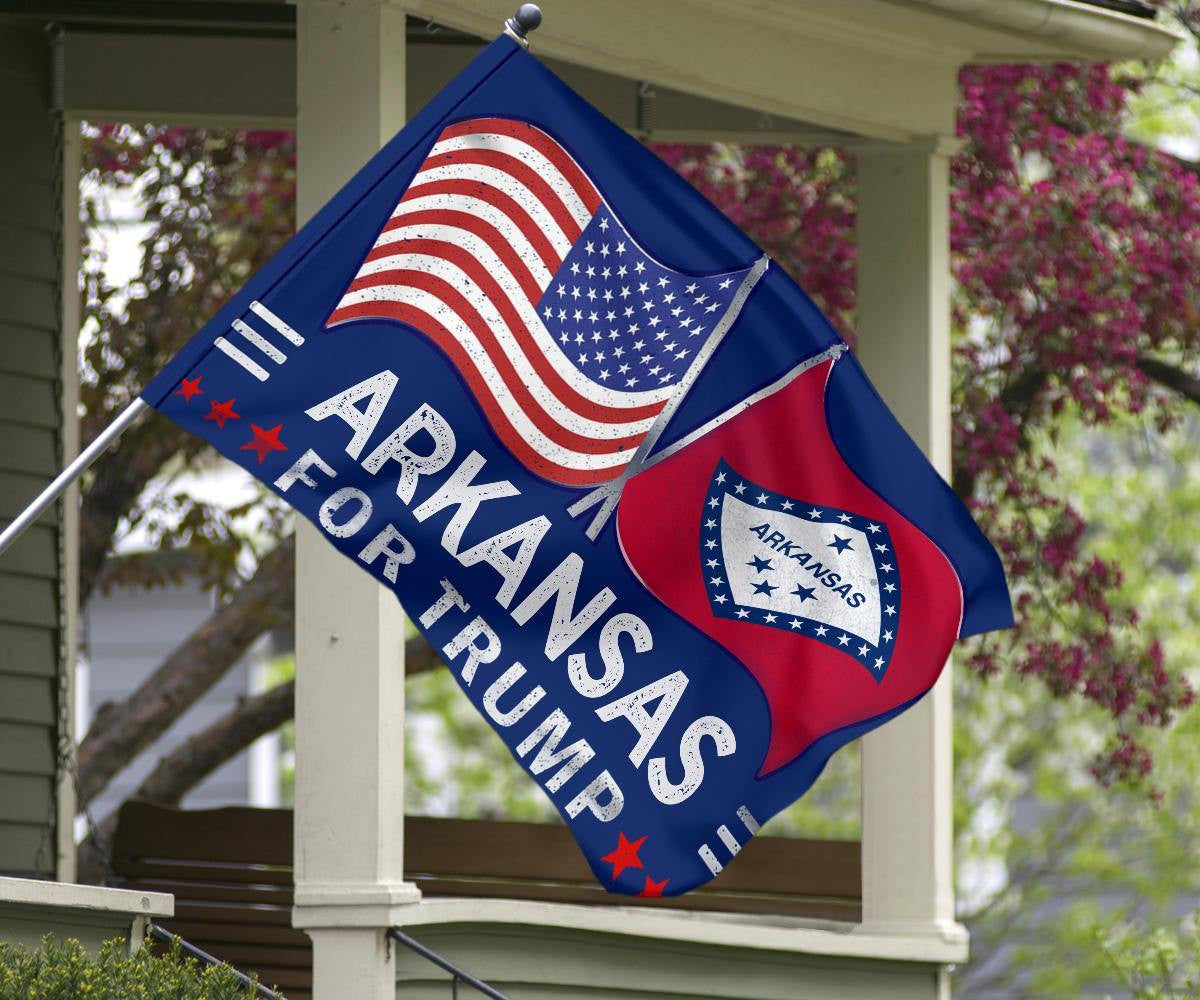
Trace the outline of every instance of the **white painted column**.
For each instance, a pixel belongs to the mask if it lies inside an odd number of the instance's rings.
[[[295,833],[296,897],[292,923],[306,930],[314,944],[314,1000],[391,1000],[395,995],[394,949],[390,949],[385,929],[398,921],[397,910],[419,899],[417,888],[403,881],[404,725],[403,619],[396,598],[336,550],[306,521],[297,525],[296,634],[297,638]],[[405,9],[384,0],[297,0],[298,222],[309,218],[403,123],[405,112]]]
[[[858,279],[859,357],[890,408],[943,475],[948,475],[950,446],[949,216],[948,142],[934,139],[927,143],[866,147],[859,160]],[[964,942],[967,931],[955,922],[953,872],[951,687],[948,667],[933,691],[912,709],[864,738],[862,781],[863,931],[934,936]]]
[[[78,284],[81,256],[81,237],[79,215],[82,144],[79,120],[65,114],[62,121],[61,232],[61,358],[62,462],[64,467],[78,454],[80,433],[78,414],[80,305]],[[71,742],[72,760],[81,734],[76,732],[78,642],[79,624],[79,562],[80,496],[78,480],[62,496],[60,592],[60,622],[64,632],[60,652],[62,658],[59,724],[67,729],[58,736]],[[75,821],[77,805],[74,780],[68,769],[60,773],[56,796],[57,823],[56,877],[59,882],[76,881]]]

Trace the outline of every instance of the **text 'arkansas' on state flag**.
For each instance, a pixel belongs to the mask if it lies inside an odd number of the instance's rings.
[[[493,43],[367,165],[181,352],[145,390],[144,399],[266,483],[399,599],[474,704],[558,809],[604,887],[622,894],[678,895],[716,876],[766,820],[806,792],[834,750],[914,704],[934,683],[956,638],[1012,623],[1006,584],[995,552],[874,391],[847,346],[793,282],[690,186],[506,37]]]

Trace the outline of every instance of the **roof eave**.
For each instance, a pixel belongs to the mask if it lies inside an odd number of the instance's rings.
[[[1166,56],[1183,38],[1174,29],[1155,20],[1134,16],[1076,0],[1005,0],[1001,4],[991,0],[900,0],[905,3],[937,10],[958,20],[1026,38],[1036,38],[1048,47],[1047,57],[1096,61],[1112,61],[1134,59],[1150,61]],[[1018,55],[1010,52],[990,51],[976,53],[976,61],[1007,61]]]

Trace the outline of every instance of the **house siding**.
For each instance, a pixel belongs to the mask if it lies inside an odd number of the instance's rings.
[[[56,211],[54,193],[55,123],[49,111],[49,45],[40,27],[0,23],[0,126],[5,136],[5,155],[0,160],[0,524],[15,516],[58,467],[61,455],[62,411],[60,400],[59,285],[55,251]],[[59,698],[58,670],[61,644],[60,527],[58,511],[49,511],[0,560],[0,873],[53,878],[56,864],[56,723]]]

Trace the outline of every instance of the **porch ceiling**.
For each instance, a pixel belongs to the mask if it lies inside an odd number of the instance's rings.
[[[985,61],[1151,58],[1167,53],[1177,38],[1156,20],[1127,13],[1130,1],[1032,0],[747,0],[733,5],[724,0],[604,0],[544,0],[546,19],[535,38],[535,52],[624,127],[678,140],[717,138],[817,144],[856,136],[895,141],[954,135],[955,71],[963,63]],[[75,72],[74,80],[90,98],[82,105],[68,96],[68,109],[195,117],[280,121],[293,115],[291,38],[294,32],[295,8],[282,0],[10,0],[5,13],[64,23],[76,39],[99,30],[126,56]],[[411,96],[420,104],[483,38],[494,37],[515,0],[396,0],[413,15],[409,35]],[[214,38],[269,53],[268,39],[283,43],[249,69],[250,80],[234,68],[216,88],[229,92],[226,101],[195,108],[194,77],[183,81],[176,101],[160,74],[144,83],[139,67],[156,61],[148,43],[168,33],[191,41],[172,41],[166,66],[187,67],[186,51],[210,48]],[[656,97],[642,107],[653,119],[639,120],[635,80],[655,85]],[[74,44],[94,51],[104,38]],[[232,65],[206,56],[203,65]],[[99,99],[111,85],[115,101]],[[428,23],[446,26],[431,34]],[[269,78],[275,62],[282,72]]]

